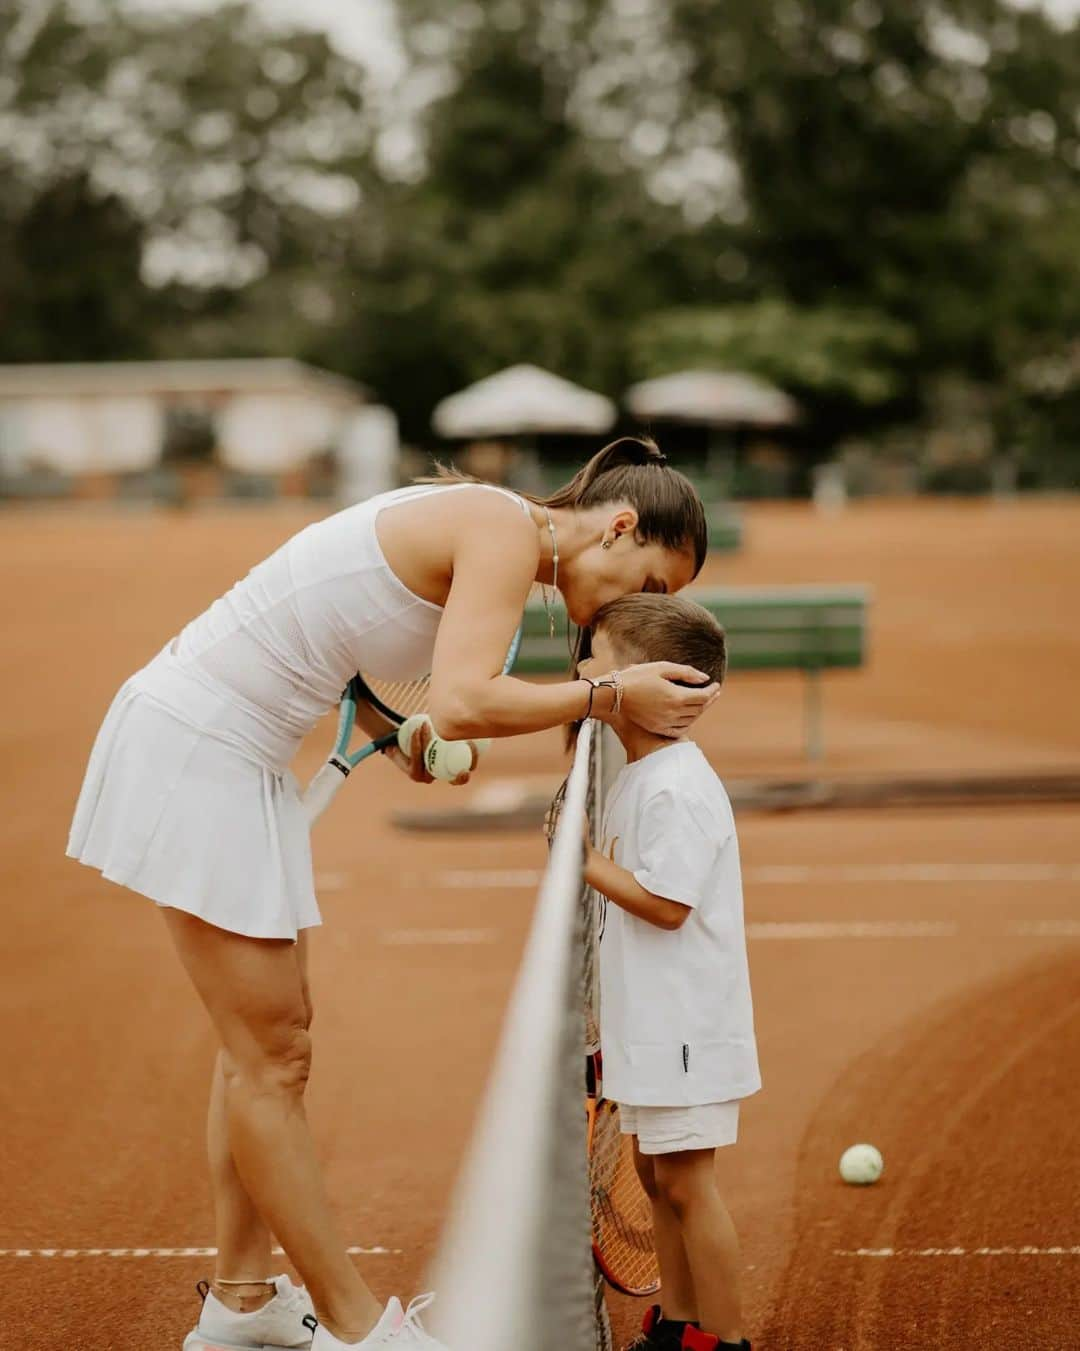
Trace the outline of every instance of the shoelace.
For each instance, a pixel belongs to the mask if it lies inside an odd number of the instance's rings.
[[[419,1315],[429,1307],[435,1300],[434,1291],[417,1296],[410,1302],[405,1312],[404,1320],[395,1335],[395,1339],[403,1337],[410,1341],[421,1344],[433,1341],[425,1331],[420,1321]]]

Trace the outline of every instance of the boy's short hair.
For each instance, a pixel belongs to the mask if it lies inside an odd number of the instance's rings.
[[[594,617],[591,630],[603,632],[627,664],[643,662],[666,661],[694,667],[719,684],[723,682],[727,666],[726,636],[724,628],[710,612],[698,603],[681,596],[650,593],[635,593],[617,599],[603,606]]]

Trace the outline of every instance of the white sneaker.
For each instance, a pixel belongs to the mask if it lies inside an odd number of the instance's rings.
[[[434,1301],[435,1295],[430,1293],[415,1298],[405,1310],[396,1297],[390,1299],[382,1316],[372,1331],[359,1343],[343,1343],[323,1327],[317,1327],[311,1345],[311,1351],[349,1351],[350,1347],[372,1348],[386,1346],[397,1348],[424,1347],[431,1351],[449,1351],[444,1345],[426,1333],[420,1322],[419,1315]]]
[[[303,1321],[306,1316],[314,1316],[313,1304],[305,1288],[294,1286],[286,1274],[272,1278],[276,1293],[264,1306],[252,1313],[237,1313],[226,1307],[207,1286],[202,1310],[197,1326],[183,1342],[183,1351],[306,1351],[311,1346],[312,1334]],[[205,1283],[200,1283],[199,1289],[202,1294]]]

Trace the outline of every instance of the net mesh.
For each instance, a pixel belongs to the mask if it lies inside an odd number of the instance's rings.
[[[586,724],[579,737],[573,765],[557,810],[551,850],[531,930],[478,1121],[454,1197],[433,1274],[439,1296],[429,1321],[434,1335],[452,1351],[607,1351],[611,1345],[603,1292],[592,1257],[585,1103],[586,1020],[590,1019],[590,1037],[598,1036],[598,978],[596,957],[597,903],[582,881],[581,817],[587,813],[595,833],[603,806],[603,752],[595,724]]]

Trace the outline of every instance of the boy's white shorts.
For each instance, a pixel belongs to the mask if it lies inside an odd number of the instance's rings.
[[[699,1105],[670,1107],[620,1105],[620,1128],[622,1133],[636,1135],[642,1155],[657,1155],[686,1150],[707,1149],[734,1144],[737,1139],[740,1100]]]

